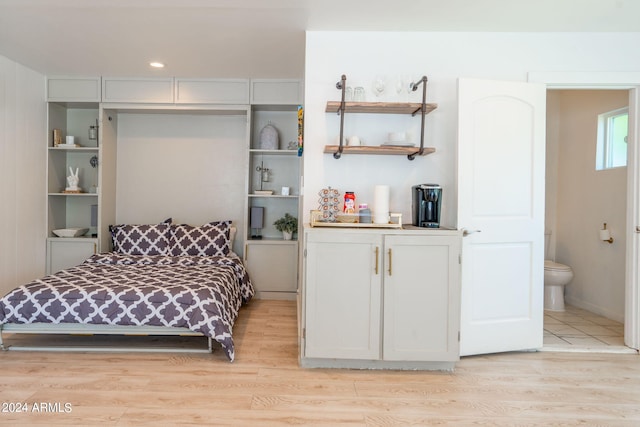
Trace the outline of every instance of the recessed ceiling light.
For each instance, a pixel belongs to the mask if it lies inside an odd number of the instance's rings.
[[[152,67],[157,68],[164,68],[165,66],[165,64],[160,62],[151,62],[148,64]]]

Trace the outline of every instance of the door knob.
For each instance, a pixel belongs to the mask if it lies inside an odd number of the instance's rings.
[[[464,229],[463,227],[463,237],[465,237],[469,235],[474,233],[481,232],[481,230],[472,230]]]
[[[635,232],[638,233],[640,233],[640,226],[636,226],[635,228]]]

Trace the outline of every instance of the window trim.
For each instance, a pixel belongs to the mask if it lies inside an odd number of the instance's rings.
[[[614,166],[611,165],[613,149],[612,141],[614,128],[611,123],[614,118],[625,115],[628,117],[629,113],[629,107],[623,107],[617,109],[605,112],[598,115],[596,152],[596,171],[614,169],[627,166],[628,160],[627,158],[624,165]]]

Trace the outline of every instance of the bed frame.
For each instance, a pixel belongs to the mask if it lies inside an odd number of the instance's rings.
[[[21,334],[68,335],[108,335],[141,336],[182,336],[205,337],[202,333],[192,331],[186,328],[179,328],[155,326],[126,326],[91,324],[75,324],[71,323],[51,324],[42,323],[26,324],[8,324],[0,325],[0,349],[6,351],[11,350],[18,351],[61,351],[100,352],[171,352],[194,353],[213,353],[212,337],[208,337],[208,349],[189,349],[174,347],[152,348],[117,346],[102,346],[98,347],[88,346],[28,346],[10,345],[4,346],[3,333]]]
[[[213,339],[208,337],[208,349],[188,349],[172,347],[158,348],[125,347],[103,346],[99,347],[83,346],[23,346],[11,345],[5,346],[3,339],[3,333],[23,334],[63,335],[115,335],[138,336],[181,336],[204,337],[202,333],[192,331],[186,328],[151,326],[129,326],[67,323],[53,324],[42,323],[26,324],[9,324],[0,325],[0,350],[43,351],[70,351],[93,352],[171,352],[194,353],[213,353]],[[230,227],[230,246],[233,248],[237,232],[237,228],[233,223]]]

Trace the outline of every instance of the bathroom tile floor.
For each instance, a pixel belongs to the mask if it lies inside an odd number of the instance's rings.
[[[623,324],[613,320],[605,318],[583,309],[567,305],[564,312],[544,310],[544,332],[543,351],[568,351],[637,353],[624,345],[624,328]]]

